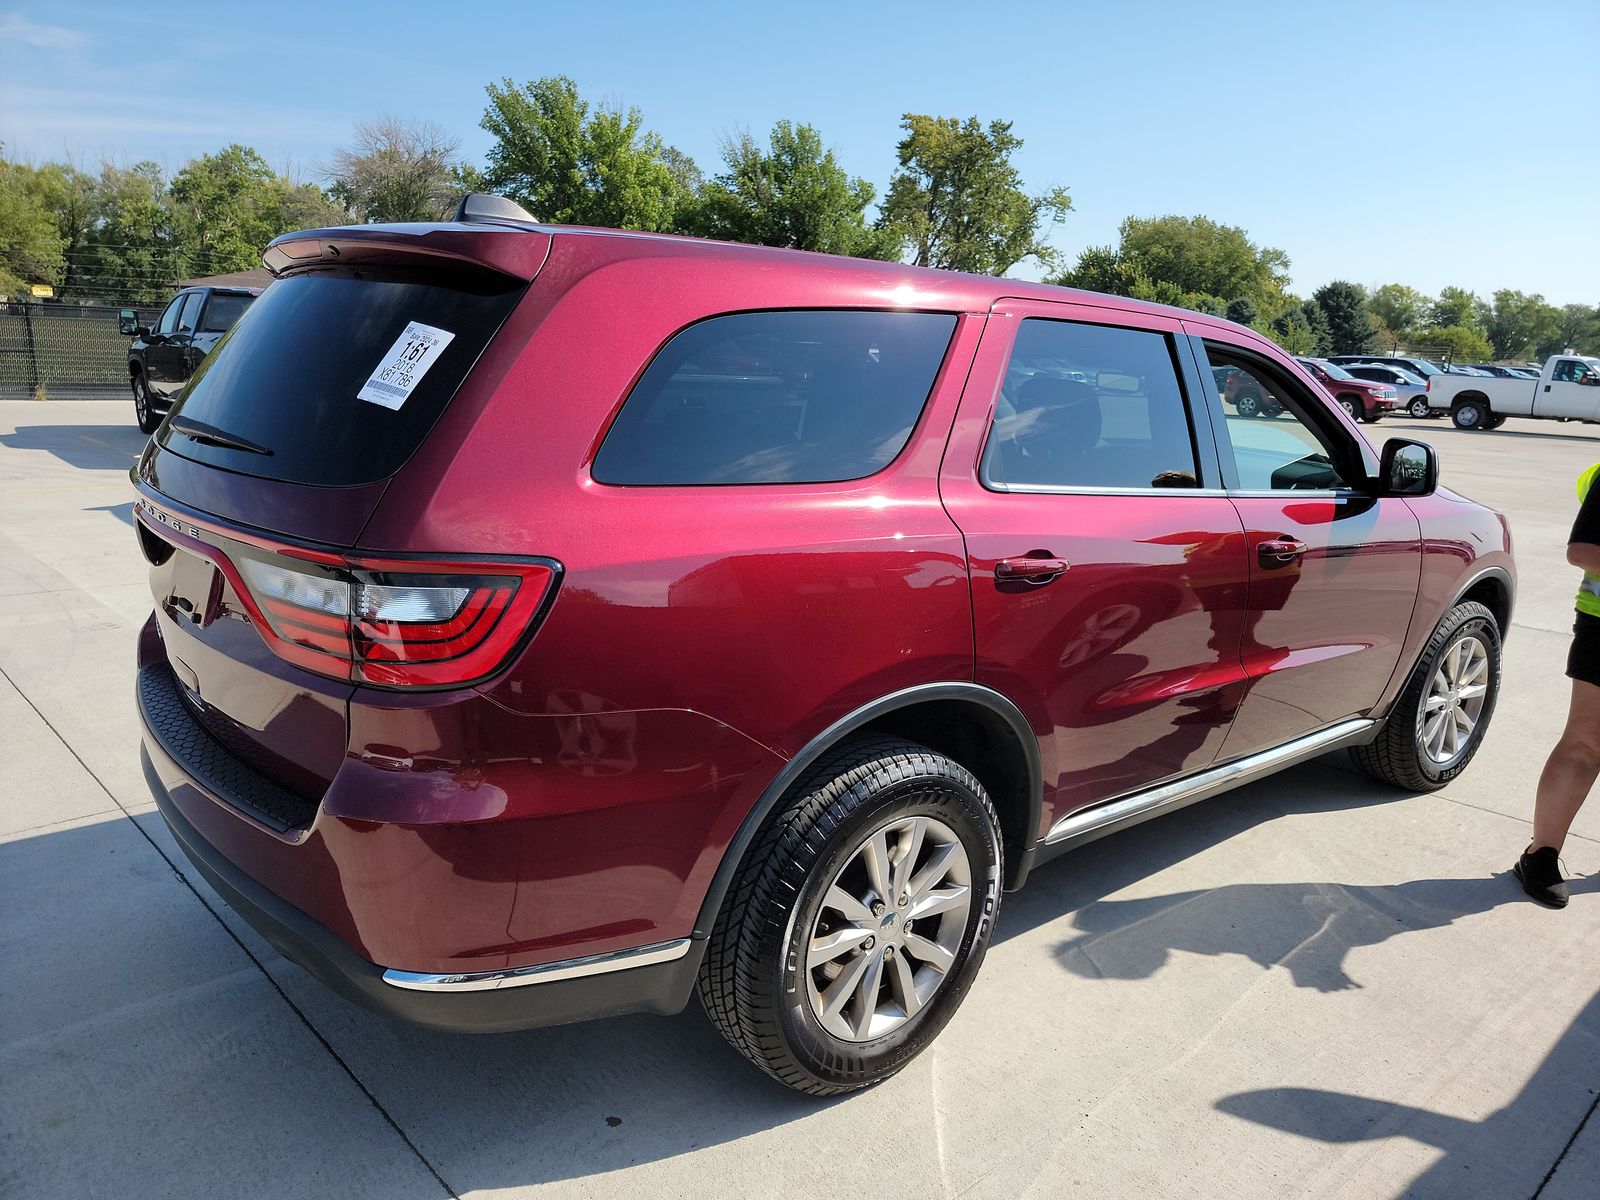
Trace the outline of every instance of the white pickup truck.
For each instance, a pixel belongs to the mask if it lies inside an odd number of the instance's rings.
[[[1600,423],[1600,358],[1568,354],[1549,357],[1537,382],[1520,379],[1444,374],[1431,375],[1428,380],[1427,401],[1430,409],[1448,411],[1456,428],[1465,430],[1496,429],[1512,416]]]

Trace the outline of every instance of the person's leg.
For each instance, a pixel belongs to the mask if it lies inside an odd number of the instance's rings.
[[[1549,847],[1559,852],[1572,822],[1600,772],[1600,686],[1574,679],[1567,723],[1541,774],[1536,795],[1533,836],[1529,851]]]

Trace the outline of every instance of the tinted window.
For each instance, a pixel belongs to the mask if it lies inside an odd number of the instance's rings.
[[[1211,368],[1233,368],[1237,395],[1251,394],[1277,402],[1248,409],[1255,415],[1243,415],[1227,400],[1223,405],[1225,436],[1221,453],[1232,455],[1241,489],[1253,491],[1325,489],[1345,486],[1323,434],[1318,431],[1312,414],[1321,403],[1293,381],[1221,345],[1206,343]]]
[[[228,331],[250,304],[252,298],[246,295],[213,294],[204,312],[200,332],[219,333]]]
[[[176,331],[178,320],[178,315],[188,297],[180,295],[171,302],[163,312],[156,327],[155,332],[166,334],[170,334]]]
[[[249,320],[234,324],[193,377],[174,411],[273,450],[271,457],[194,441],[165,427],[159,436],[164,447],[183,456],[239,472],[309,484],[350,485],[390,477],[420,444],[516,301],[524,287],[496,277],[397,274],[370,269],[345,269],[296,275],[275,282],[253,304]],[[413,321],[453,335],[396,410],[358,398],[357,394]]]
[[[1197,487],[1200,483],[1186,408],[1168,338],[1153,332],[1031,318],[1021,324],[1007,369],[984,454],[984,480],[991,485],[1017,488],[1067,486],[1126,488]]]
[[[709,319],[680,332],[656,356],[624,404],[595,459],[593,477],[609,484],[687,485],[841,481],[866,477],[888,464],[903,449],[922,410],[954,328],[953,315],[898,312],[786,311],[738,314]]]
[[[189,294],[184,298],[184,302],[178,321],[179,332],[194,332],[198,322],[199,310],[204,300],[204,293],[194,292]]]

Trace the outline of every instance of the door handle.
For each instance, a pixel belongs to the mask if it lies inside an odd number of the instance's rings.
[[[1070,564],[1061,559],[1049,557],[1019,557],[999,560],[995,565],[994,572],[997,581],[1006,582],[1020,581],[1038,585],[1047,584],[1069,569]]]
[[[1265,540],[1257,544],[1258,557],[1264,565],[1286,565],[1303,556],[1308,550],[1307,544],[1293,539],[1282,538]]]

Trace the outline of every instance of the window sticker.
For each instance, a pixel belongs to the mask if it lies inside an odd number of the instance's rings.
[[[451,332],[414,321],[409,323],[381,360],[358,393],[358,398],[397,412],[455,335]]]

